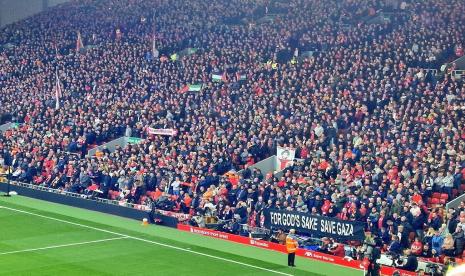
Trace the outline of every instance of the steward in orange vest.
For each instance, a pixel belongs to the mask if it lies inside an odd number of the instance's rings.
[[[298,247],[298,243],[294,235],[295,234],[295,230],[293,229],[291,229],[288,236],[286,238],[286,247],[288,254],[288,266],[292,266],[295,267],[294,260],[295,262],[295,253]]]

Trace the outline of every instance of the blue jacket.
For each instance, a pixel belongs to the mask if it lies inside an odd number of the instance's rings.
[[[442,252],[442,247],[444,240],[445,239],[441,236],[436,235],[432,237],[432,250],[434,250],[436,251],[435,255],[440,255]]]

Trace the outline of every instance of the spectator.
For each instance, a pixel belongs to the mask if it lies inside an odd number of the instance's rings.
[[[442,254],[443,246],[444,242],[444,238],[439,231],[435,231],[435,233],[431,241],[432,247],[432,251],[433,255],[438,256]]]
[[[446,234],[445,238],[444,239],[442,247],[442,251],[446,256],[453,257],[455,253],[454,244],[454,240],[452,234]]]
[[[415,237],[415,241],[413,242],[411,246],[411,250],[412,254],[413,254],[417,256],[421,256],[423,249],[423,245],[420,240],[419,237]]]
[[[454,240],[455,248],[455,255],[459,255],[461,256],[465,248],[465,238],[464,233],[461,227],[457,227],[455,231],[452,235]]]
[[[402,252],[402,248],[400,243],[399,240],[398,236],[393,235],[392,238],[392,240],[388,248],[389,253],[397,255],[400,255]]]
[[[70,2],[19,22],[4,27],[0,33],[0,45],[14,44],[0,49],[0,122],[19,122],[0,135],[0,148],[13,158],[13,179],[70,192],[84,193],[97,187],[104,192],[97,196],[129,203],[145,204],[147,197],[156,202],[162,197],[164,208],[173,209],[176,203],[180,212],[195,214],[211,204],[220,216],[231,219],[231,213],[239,214],[239,222],[259,221],[262,208],[278,208],[369,223],[368,229],[377,233],[392,226],[391,234],[399,234],[402,247],[409,247],[408,235],[413,232],[427,243],[436,238],[423,231],[431,227],[438,231],[444,223],[449,232],[455,234],[455,224],[465,229],[465,215],[440,215],[431,201],[434,192],[446,193],[449,200],[459,194],[465,179],[464,132],[464,82],[449,75],[437,76],[425,69],[437,69],[455,55],[454,47],[464,41],[465,28],[462,22],[465,4],[458,0],[408,2],[410,13],[390,12],[391,21],[384,24],[365,24],[361,19],[372,6],[366,1],[293,1],[269,4],[284,8],[281,16],[269,24],[231,25],[225,22],[232,17],[255,22],[256,10],[263,10],[263,1],[132,1],[128,3],[114,0]],[[249,166],[274,154],[277,146],[291,146],[304,161],[291,164],[280,179],[265,176]],[[93,157],[86,156],[89,149],[123,136],[142,138],[138,143],[112,149],[101,147]],[[67,46],[75,43],[75,30],[80,30],[85,43],[93,46],[78,54]],[[63,87],[63,96],[55,102],[56,70]],[[175,135],[155,135],[149,129],[177,130]],[[244,174],[226,178],[221,175],[246,168]],[[200,91],[188,91],[193,84],[202,84]],[[221,81],[212,81],[212,75],[222,75]],[[226,205],[237,206],[239,210],[226,210]],[[384,5],[377,5],[375,11],[387,9]],[[146,13],[154,10],[154,20]],[[148,19],[145,24],[140,21],[141,15]],[[154,37],[157,49],[151,49]],[[114,35],[117,27],[122,35]]]
[[[431,258],[433,256],[432,251],[429,245],[430,244],[424,244],[423,247],[423,249],[421,253],[421,257],[424,258]]]

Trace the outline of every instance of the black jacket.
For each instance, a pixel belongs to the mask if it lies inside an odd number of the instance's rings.
[[[418,262],[417,257],[412,254],[410,254],[407,259],[407,263],[401,266],[398,267],[400,268],[409,271],[416,271],[416,270],[418,266]]]

